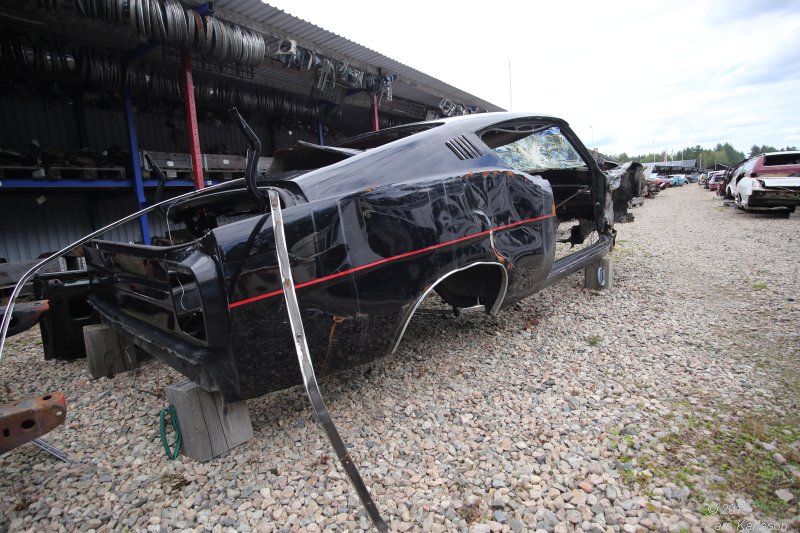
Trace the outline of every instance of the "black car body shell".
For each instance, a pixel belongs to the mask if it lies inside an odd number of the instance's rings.
[[[453,307],[483,306],[493,313],[543,288],[558,269],[553,268],[558,217],[591,222],[609,245],[604,211],[606,183],[603,173],[565,122],[557,118],[516,113],[492,113],[448,119],[420,127],[418,132],[364,151],[326,149],[324,153],[335,161],[317,169],[302,170],[303,158],[283,157],[288,167],[264,176],[259,185],[280,191],[288,250],[308,342],[317,374],[322,375],[370,361],[396,349],[410,319],[425,294],[434,289]],[[107,323],[205,388],[219,390],[227,401],[250,398],[301,383],[283,296],[268,208],[255,205],[256,216],[209,229],[191,243],[161,247],[92,241],[84,247],[94,290],[89,300]],[[480,132],[492,127],[521,123],[557,126],[587,165],[577,173],[554,169],[549,179],[513,169],[482,141]],[[253,201],[240,180],[171,208],[188,224]],[[346,147],[366,144],[380,132],[354,139]]]

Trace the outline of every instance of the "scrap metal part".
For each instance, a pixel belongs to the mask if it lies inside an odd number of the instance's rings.
[[[643,176],[643,167],[640,163],[632,161],[605,172],[607,181],[608,194],[606,198],[606,216],[610,224],[632,222],[634,216],[627,212],[628,202],[642,194],[645,184]]]
[[[71,462],[64,452],[55,447],[51,445],[45,441],[38,438],[35,438],[30,442],[45,452],[49,454],[59,460],[63,462],[69,463]]]
[[[34,326],[39,320],[44,312],[48,311],[50,307],[48,300],[37,300],[39,301],[25,302],[17,304],[14,309],[9,326],[8,333],[9,337],[25,331]],[[5,313],[5,306],[0,308],[0,314]]]
[[[0,404],[0,453],[4,453],[31,441],[45,434],[64,423],[66,416],[66,402],[63,392],[58,391],[41,396],[14,402]]]
[[[283,226],[283,221],[279,194],[272,189],[269,194],[271,214],[275,237],[276,250],[291,329],[306,391],[317,419],[324,430],[369,516],[378,530],[382,532],[389,531],[388,525],[382,518],[347,449],[336,428],[324,403],[316,378],[305,335],[293,279]]]

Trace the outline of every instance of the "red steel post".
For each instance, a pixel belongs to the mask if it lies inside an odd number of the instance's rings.
[[[202,157],[200,149],[199,136],[193,82],[191,57],[187,51],[181,51],[182,77],[182,87],[184,98],[187,131],[189,132],[189,145],[192,164],[195,189],[201,189],[205,187],[202,161]]]
[[[372,131],[379,131],[378,106],[378,98],[376,94],[372,98],[372,104],[371,108],[372,114]]]

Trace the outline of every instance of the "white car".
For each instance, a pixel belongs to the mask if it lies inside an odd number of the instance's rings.
[[[785,208],[788,213],[794,212],[796,208],[800,203],[800,152],[774,152],[756,156],[748,160],[736,170],[728,185],[729,191],[733,194],[737,207],[748,210],[755,210],[779,208]]]

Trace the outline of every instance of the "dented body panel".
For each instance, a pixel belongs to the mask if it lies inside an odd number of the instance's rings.
[[[511,113],[466,116],[412,127],[413,133],[387,130],[345,142],[342,150],[325,150],[323,168],[302,169],[303,164],[314,165],[314,148],[307,145],[275,159],[276,171],[266,175],[258,185],[280,193],[287,245],[308,345],[319,376],[365,363],[395,350],[421,299],[434,289],[454,309],[479,305],[493,313],[530,295],[553,281],[556,227],[561,220],[587,220],[600,232],[605,251],[609,245],[605,177],[564,121],[555,118]],[[302,383],[283,294],[270,214],[238,182],[228,187],[171,207],[175,220],[195,224],[196,240],[167,247],[124,245],[94,240],[84,247],[94,289],[89,301],[116,330],[208,389],[219,389],[227,401],[249,398]],[[554,132],[548,142],[571,143],[572,154],[586,164],[558,163],[564,147],[551,151],[554,168],[514,169],[491,144],[506,133],[512,139],[544,132]],[[216,227],[204,220],[249,203],[252,217]],[[380,145],[380,135],[391,138]]]

